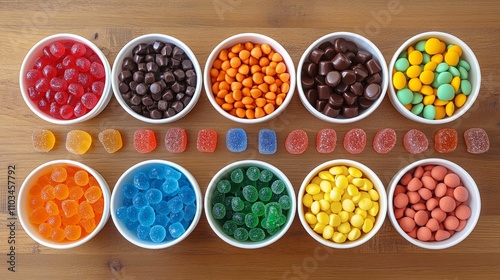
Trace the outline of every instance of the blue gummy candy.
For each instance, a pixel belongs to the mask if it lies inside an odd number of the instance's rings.
[[[122,192],[125,197],[125,198],[129,198],[129,199],[133,198],[136,193],[137,195],[138,190],[133,184],[127,183],[123,185]]]
[[[176,194],[178,192],[179,188],[179,182],[175,179],[171,177],[167,177],[169,178],[166,178],[162,186],[162,190],[166,196],[172,196]]]
[[[184,211],[180,210],[182,211],[180,211],[176,213],[171,213],[169,217],[170,219],[170,221],[169,221],[171,224],[179,222],[183,220],[185,215]]]
[[[141,208],[146,206],[149,205],[148,201],[146,198],[144,193],[142,192],[138,192],[133,198],[133,206],[138,207],[136,208]]]
[[[181,236],[185,231],[185,230],[182,224],[178,222],[170,225],[168,229],[170,234],[173,238],[177,238]]]
[[[138,215],[138,221],[139,221],[141,225],[150,227],[149,226],[153,225],[153,224],[155,220],[155,212],[152,207],[148,206],[147,206],[140,209]]]
[[[125,222],[125,226],[130,230],[136,232],[137,228],[139,225],[140,224],[136,221],[132,221],[128,220]]]
[[[167,201],[162,200],[158,203],[153,205],[154,210],[155,208],[156,213],[161,214],[168,215],[170,212],[170,208],[169,210]]]
[[[156,214],[154,224],[152,225],[156,225],[167,226],[167,225],[170,221],[170,219],[167,215],[161,214]]]
[[[119,207],[116,211],[116,215],[118,218],[118,219],[122,220],[126,220],[127,218],[127,206],[123,206]]]
[[[183,208],[183,204],[181,200],[178,196],[175,196],[167,202],[168,208],[169,208],[171,212],[176,213],[180,212]]]
[[[189,204],[193,204],[196,198],[195,192],[194,191],[191,187],[185,186],[184,186],[180,188],[178,194],[179,197],[182,202],[183,203],[187,205]]]
[[[188,204],[190,205],[186,205],[184,209],[184,220],[189,221],[189,222],[192,221],[195,215],[197,210],[196,205],[192,204]]]
[[[149,171],[149,178],[154,179],[161,179],[165,178],[166,173],[164,168],[160,167],[162,166],[158,166],[156,167],[152,167]]]
[[[138,225],[137,228],[136,233],[139,238],[143,240],[149,240],[150,229],[152,229],[148,226]]]
[[[139,208],[138,208],[134,206],[130,206],[128,207],[127,208],[127,219],[132,222],[136,222],[138,219]]]
[[[149,233],[149,236],[152,241],[156,243],[162,242],[165,239],[166,235],[166,230],[163,226],[157,225],[156,225],[152,227]]]
[[[276,133],[274,130],[268,129],[263,129],[259,131],[258,142],[259,153],[264,154],[275,154],[277,150],[277,140]]]
[[[152,188],[157,189],[161,191],[162,190],[162,186],[164,182],[164,179],[157,179],[153,180],[150,184],[150,188]]]
[[[154,204],[158,203],[162,200],[163,196],[162,192],[160,190],[156,189],[148,189],[150,190],[146,191],[145,196],[146,200],[150,203],[148,204]]]
[[[171,167],[165,167],[165,178],[172,178],[176,180],[179,180],[183,174],[175,169]]]
[[[226,135],[226,146],[229,151],[234,152],[242,152],[246,150],[247,148],[247,136],[245,130],[241,128],[235,128],[228,130],[228,131]]]
[[[150,180],[147,175],[143,172],[139,172],[135,174],[133,179],[134,185],[137,189],[142,190],[146,190],[150,188]]]

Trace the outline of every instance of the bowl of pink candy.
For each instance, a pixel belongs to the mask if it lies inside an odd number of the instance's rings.
[[[19,79],[21,92],[24,100],[30,109],[43,120],[56,124],[68,125],[82,122],[98,115],[107,105],[112,95],[110,77],[111,70],[108,60],[99,48],[94,44],[81,36],[70,34],[55,34],[41,40],[32,47],[22,62]]]

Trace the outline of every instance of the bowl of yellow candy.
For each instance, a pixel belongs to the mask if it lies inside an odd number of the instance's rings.
[[[395,53],[389,65],[389,73],[391,73],[389,91],[389,97],[395,109],[408,119],[418,122],[429,124],[441,124],[450,122],[455,120],[467,112],[475,101],[479,93],[481,81],[480,67],[477,59],[470,47],[460,39],[450,34],[441,32],[425,32],[408,39]]]
[[[352,248],[363,244],[371,239],[383,225],[387,210],[387,200],[384,186],[378,177],[370,168],[358,162],[344,159],[326,161],[313,169],[305,178],[301,185],[298,195],[297,209],[300,221],[304,228],[310,236],[323,245],[333,248]]]

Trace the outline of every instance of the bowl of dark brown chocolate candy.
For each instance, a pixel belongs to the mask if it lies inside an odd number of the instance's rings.
[[[388,84],[388,72],[385,60],[379,49],[368,39],[358,34],[346,32],[338,32],[324,35],[309,46],[300,59],[297,69],[297,86],[300,98],[303,104],[308,111],[321,120],[331,123],[350,123],[358,121],[370,115],[380,104],[385,96]]]
[[[112,68],[112,87],[116,98],[121,106],[132,116],[144,122],[158,124],[175,122],[188,114],[197,102],[201,94],[202,84],[202,72],[198,60],[188,46],[176,38],[162,34],[146,34],[132,40],[121,49],[116,58]]]

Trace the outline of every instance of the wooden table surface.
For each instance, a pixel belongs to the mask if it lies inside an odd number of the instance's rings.
[[[127,1],[91,1],[87,0],[23,1],[0,0],[0,90],[2,105],[0,112],[1,137],[0,242],[0,279],[66,278],[83,277],[87,279],[295,279],[338,278],[459,279],[492,279],[500,276],[500,186],[500,145],[500,95],[498,42],[500,38],[500,2],[494,0],[486,1],[267,1],[215,0],[183,1],[175,0]],[[423,125],[403,118],[392,106],[387,96],[378,109],[371,116],[351,125],[332,125],[314,118],[302,105],[296,92],[285,113],[267,123],[243,126],[221,117],[210,104],[204,92],[193,111],[173,125],[151,125],[140,122],[128,115],[113,97],[106,109],[94,119],[71,127],[54,125],[41,120],[30,111],[21,98],[18,82],[19,69],[24,56],[33,45],[46,36],[64,32],[78,34],[90,40],[103,50],[111,65],[120,49],[131,39],[146,33],[165,33],[182,40],[193,50],[203,68],[212,48],[229,36],[243,32],[261,33],[274,38],[286,48],[296,65],[308,45],[325,34],[338,31],[356,32],[372,40],[380,49],[388,62],[401,43],[416,34],[433,30],[448,32],[462,38],[474,51],[481,65],[482,81],[480,95],[471,110],[458,120],[444,125]],[[54,250],[37,244],[27,235],[14,216],[15,230],[9,231],[7,176],[9,166],[16,165],[15,187],[17,192],[25,177],[40,164],[53,159],[72,159],[90,165],[103,175],[112,189],[122,172],[137,162],[156,158],[174,161],[188,169],[197,179],[203,193],[212,176],[225,165],[238,160],[257,159],[274,164],[288,176],[297,192],[304,177],[315,166],[328,160],[342,158],[360,161],[374,170],[386,186],[394,174],[405,165],[429,156],[448,159],[464,167],[476,179],[482,198],[482,209],[480,219],[472,234],[460,244],[449,249],[434,251],[415,247],[399,236],[387,218],[378,235],[363,245],[352,249],[338,250],[329,249],[314,241],[304,230],[297,217],[288,232],[277,242],[263,249],[251,250],[238,249],[223,242],[210,228],[204,215],[194,231],[186,240],[168,249],[149,250],[136,247],[121,236],[110,219],[104,228],[93,240],[76,249]],[[72,155],[64,148],[65,134],[73,129],[81,129],[89,132],[95,139],[89,152],[81,156]],[[473,127],[486,129],[491,142],[491,149],[485,154],[473,155],[466,152],[463,131]],[[366,130],[369,139],[367,148],[360,155],[350,155],[341,146],[343,135],[353,126]],[[162,143],[166,130],[172,126],[184,127],[188,133],[188,149],[180,155],[167,152]],[[434,132],[443,127],[456,128],[460,137],[456,151],[448,154],[438,154],[433,147]],[[371,140],[377,131],[387,127],[395,128],[399,140],[394,150],[387,155],[376,154],[371,147]],[[404,150],[401,137],[411,128],[421,129],[430,140],[430,148],[422,154],[412,155]],[[136,129],[153,129],[160,143],[156,150],[148,154],[138,154],[131,143]],[[289,155],[284,148],[284,139],[293,129],[304,129],[309,135],[309,147],[303,155]],[[244,153],[230,153],[224,145],[225,133],[234,127],[244,127],[249,137],[249,147]],[[125,143],[123,149],[114,154],[107,154],[97,139],[97,133],[108,128],[120,129]],[[332,154],[317,154],[314,138],[319,130],[327,127],[335,129],[339,137],[338,146]],[[37,153],[32,149],[31,132],[38,128],[53,130],[57,140],[55,148],[48,153]],[[257,133],[262,128],[271,128],[277,132],[279,147],[275,155],[258,154]],[[218,131],[219,143],[215,153],[201,153],[196,150],[196,135],[203,127]],[[15,272],[9,271],[11,256],[11,250],[15,253]]]

